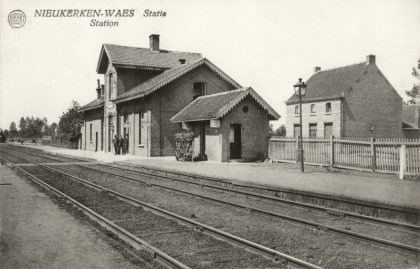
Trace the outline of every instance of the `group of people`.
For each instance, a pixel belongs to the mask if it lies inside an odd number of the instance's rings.
[[[114,135],[113,142],[115,153],[115,155],[125,154],[128,153],[129,142],[129,138],[127,133],[124,138],[120,135],[118,138],[117,135]]]

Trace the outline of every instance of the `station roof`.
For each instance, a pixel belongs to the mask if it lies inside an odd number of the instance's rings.
[[[205,58],[202,59],[179,65],[167,70],[160,74],[138,85],[126,92],[122,94],[112,101],[116,103],[127,101],[145,96],[161,88],[191,71],[192,71],[201,66],[206,66],[215,73],[221,78],[236,88],[241,88],[240,84],[235,81],[222,71],[222,70]]]
[[[250,87],[229,91],[228,91],[210,95],[200,96],[189,104],[173,117],[169,120],[172,122],[184,122],[201,121],[215,119],[220,119],[233,109],[238,104],[244,99],[249,96],[255,100],[267,113],[269,116],[270,120],[276,120],[280,118],[280,115],[270,106]]]
[[[162,50],[154,51],[148,48],[144,48],[125,46],[110,44],[103,44],[101,50],[97,66],[97,73],[102,74],[106,72],[109,62],[116,66],[127,67],[135,67],[154,70],[163,70],[172,68],[181,65],[180,60],[183,59],[188,63],[202,59],[201,53],[180,52],[176,51]]]
[[[82,112],[95,109],[102,108],[104,104],[104,99],[103,97],[99,99],[96,99],[83,106],[78,110],[81,112]]]

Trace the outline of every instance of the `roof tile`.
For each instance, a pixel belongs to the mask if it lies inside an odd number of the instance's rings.
[[[327,98],[335,98],[342,97],[345,90],[349,89],[363,74],[363,73],[367,68],[366,62],[351,65],[318,72],[312,75],[307,82],[306,95],[301,98],[303,102],[307,101],[320,99]],[[292,95],[285,103],[290,103],[297,102],[299,98],[295,95]]]
[[[104,49],[108,57],[110,62],[117,65],[140,66],[147,67],[164,68],[173,68],[182,64],[178,61],[181,59],[185,59],[187,63],[201,59],[202,57],[200,53],[196,53],[182,52],[162,50],[158,51],[153,51],[148,48],[143,48],[124,46],[117,45],[111,44],[104,44]]]

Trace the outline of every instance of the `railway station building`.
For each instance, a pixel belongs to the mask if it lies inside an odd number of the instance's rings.
[[[79,149],[109,152],[114,152],[112,140],[115,135],[129,138],[128,153],[141,156],[175,156],[175,134],[184,131],[188,126],[194,131],[197,154],[207,155],[209,160],[228,161],[235,159],[248,160],[264,159],[267,155],[269,128],[269,121],[281,118],[252,88],[244,88],[210,61],[198,53],[180,52],[160,49],[159,35],[149,35],[149,48],[130,47],[110,44],[102,45],[96,72],[104,76],[104,85],[97,86],[97,98],[79,109],[84,115],[84,123],[82,127],[82,135],[79,145]],[[193,117],[184,120],[179,117],[190,110],[194,104],[202,104],[202,100],[212,100],[211,106],[205,105],[200,107],[200,112],[210,116],[203,118],[198,113]],[[217,113],[213,110],[217,107],[224,113]],[[229,98],[218,98],[214,96],[224,96]],[[216,139],[221,142],[215,144]]]

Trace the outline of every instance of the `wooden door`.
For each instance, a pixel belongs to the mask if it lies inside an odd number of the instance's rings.
[[[201,159],[205,159],[205,158],[206,144],[205,146],[206,140],[205,138],[206,134],[205,129],[205,125],[203,122],[200,126],[200,155]]]
[[[230,137],[229,135],[230,141],[230,159],[241,159],[241,148],[242,144],[241,139],[241,124],[231,124],[230,129]]]

